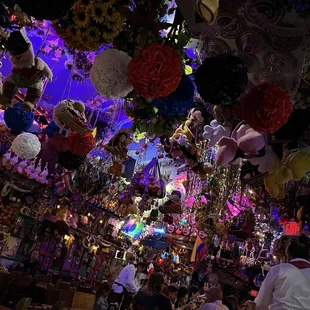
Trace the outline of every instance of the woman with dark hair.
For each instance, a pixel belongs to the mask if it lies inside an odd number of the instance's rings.
[[[35,249],[31,251],[29,258],[24,261],[24,270],[30,274],[32,276],[36,276],[40,271],[39,252],[39,251]]]
[[[150,278],[147,283],[135,296],[133,300],[133,305],[135,310],[152,310],[159,309],[172,310],[171,304],[169,300],[166,296],[162,294],[164,284],[164,280],[163,276],[155,272],[151,274]]]

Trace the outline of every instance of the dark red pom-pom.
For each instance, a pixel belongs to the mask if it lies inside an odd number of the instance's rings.
[[[79,133],[75,132],[71,132],[68,137],[69,141],[69,149],[73,155],[84,156],[88,154],[93,148],[95,143],[94,137],[93,137],[92,133],[89,133],[82,135]]]
[[[282,127],[288,120],[293,108],[289,95],[278,86],[267,83],[263,83],[253,88],[242,98],[241,103],[242,118],[254,129],[258,131],[272,133]]]
[[[165,97],[175,91],[181,79],[182,73],[182,65],[180,55],[170,47],[166,45],[154,44],[150,44],[143,48],[140,55],[132,59],[129,65],[129,70],[128,74],[129,80],[138,94],[146,98],[155,99],[161,97]]]

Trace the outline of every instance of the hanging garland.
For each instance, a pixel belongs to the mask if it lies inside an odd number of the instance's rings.
[[[116,36],[122,31],[125,20],[117,10],[116,7],[116,0],[112,0],[103,3],[99,0],[90,1],[88,0],[77,0],[72,9],[66,17],[53,22],[53,26],[57,33],[70,47],[78,49],[80,51],[93,51],[98,50],[101,46],[113,41]]]

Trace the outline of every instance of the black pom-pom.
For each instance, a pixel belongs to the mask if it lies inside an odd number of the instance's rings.
[[[59,152],[58,155],[58,164],[62,166],[64,168],[68,170],[75,170],[79,168],[84,162],[86,158],[86,156],[80,156],[72,154],[70,151],[65,151],[67,152]]]
[[[75,1],[73,0],[46,0],[42,1],[32,0],[15,0],[16,4],[18,4],[24,13],[28,15],[33,17],[38,20],[56,20],[66,15],[71,8]]]
[[[247,68],[239,57],[233,56],[229,54],[225,54],[205,59],[202,64],[197,70],[195,76],[195,82],[199,93],[203,100],[211,104],[229,104],[233,101],[239,98],[244,91],[248,83]]]

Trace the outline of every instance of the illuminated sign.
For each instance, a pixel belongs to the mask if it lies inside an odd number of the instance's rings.
[[[299,224],[295,222],[289,222],[283,225],[283,235],[290,236],[298,236],[300,235],[300,231]]]

